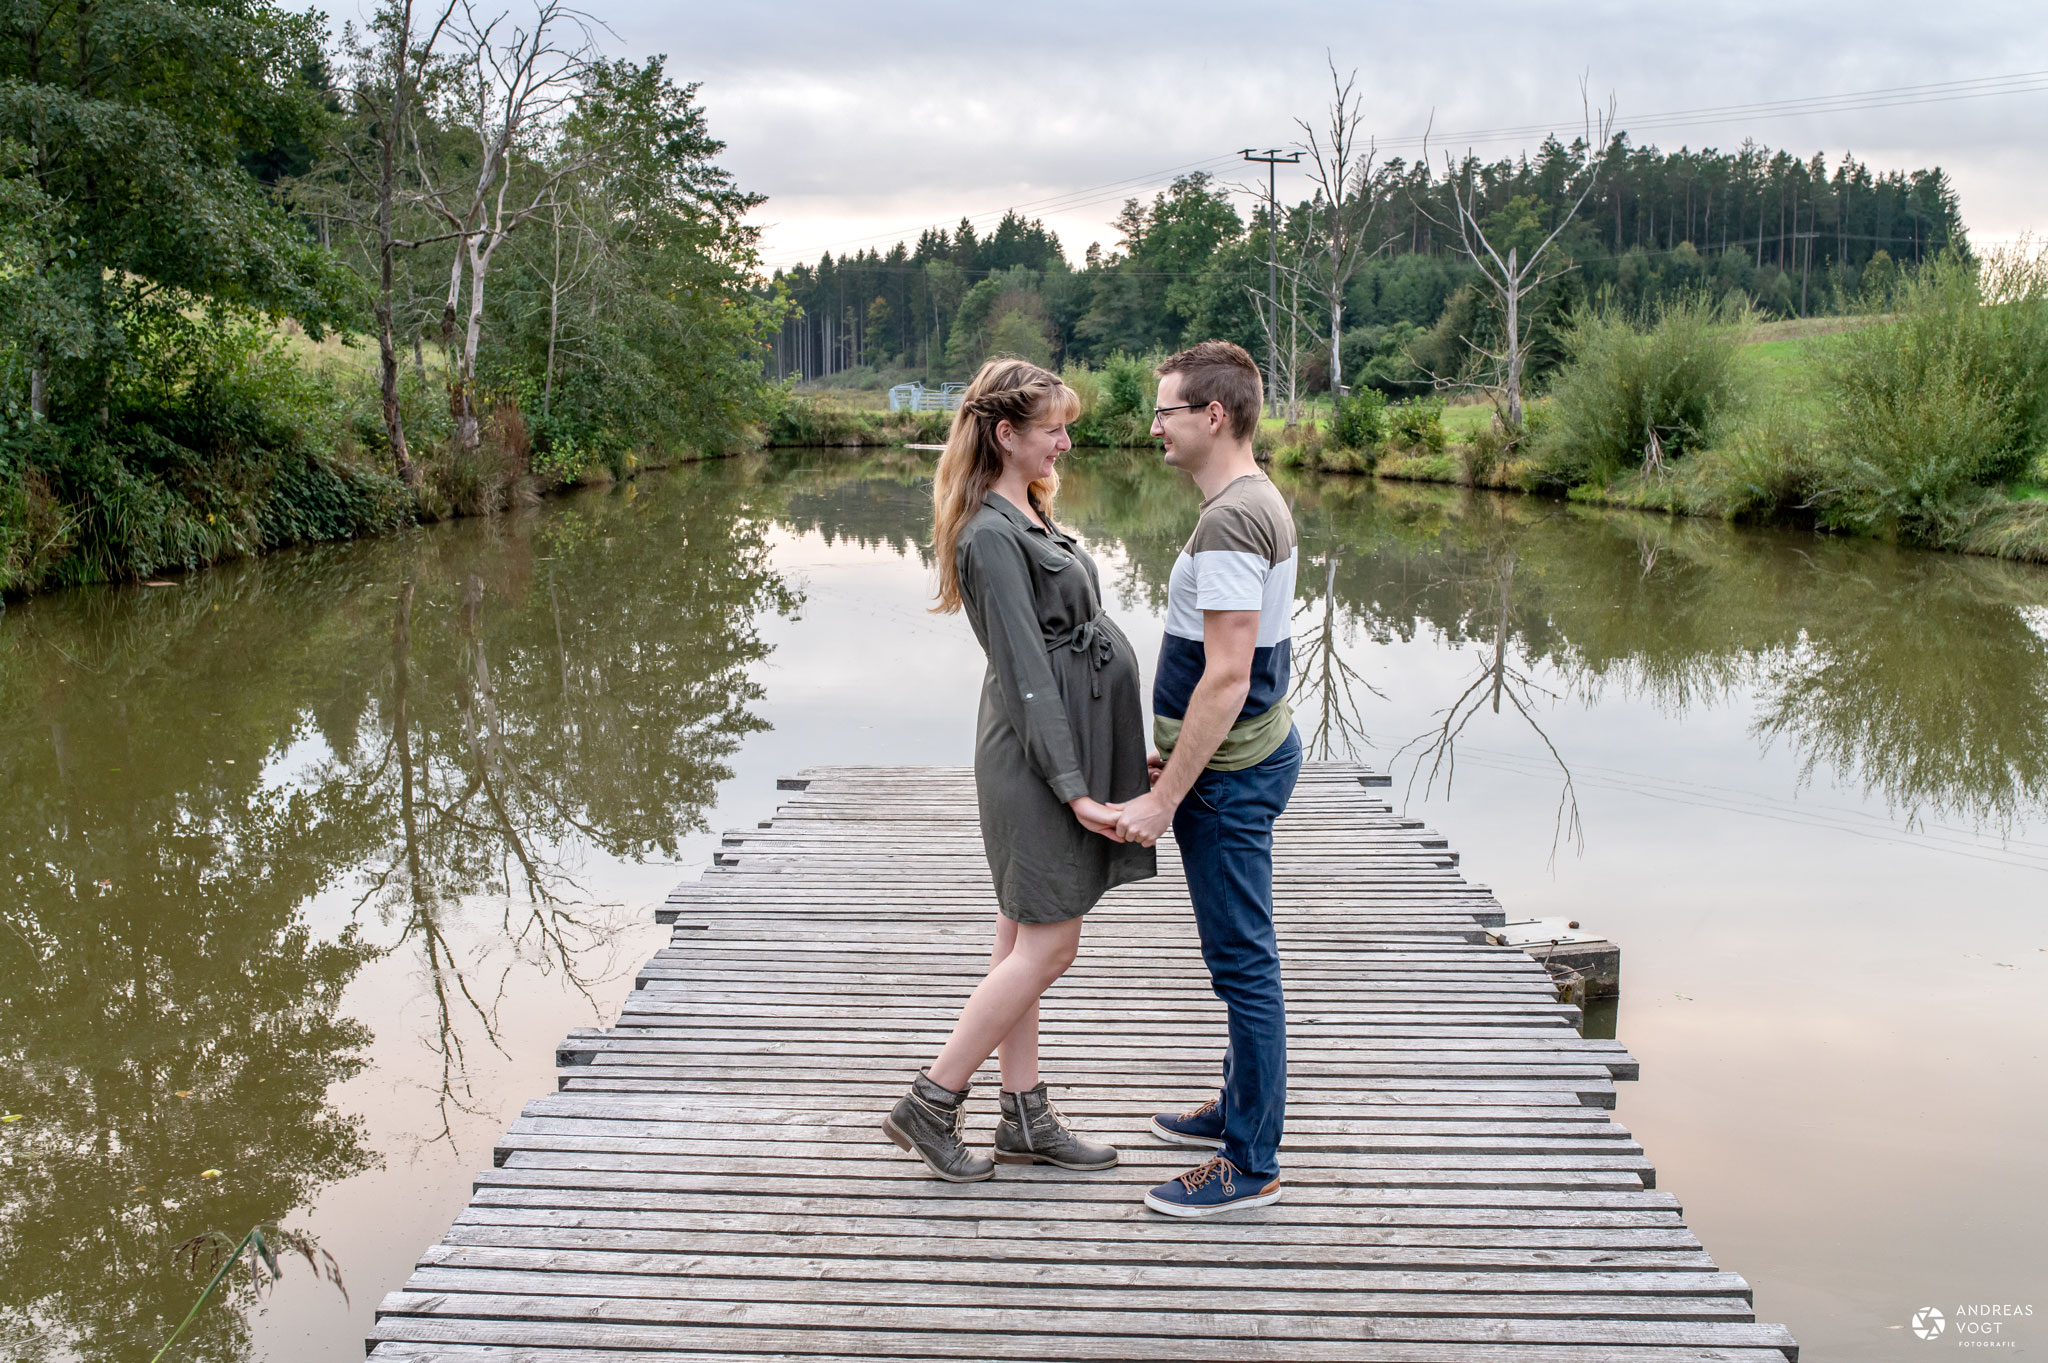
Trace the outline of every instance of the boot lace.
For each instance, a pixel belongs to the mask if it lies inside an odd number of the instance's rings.
[[[1216,1110],[1219,1105],[1219,1098],[1213,1096],[1196,1108],[1179,1113],[1180,1120],[1191,1121],[1205,1116]]]
[[[1179,1176],[1178,1180],[1189,1194],[1193,1194],[1206,1185],[1212,1177],[1220,1179],[1222,1192],[1227,1197],[1235,1195],[1234,1176],[1237,1171],[1231,1161],[1219,1155]]]
[[[951,1131],[956,1141],[962,1141],[966,1120],[965,1103],[963,1102],[951,1108]],[[911,1099],[928,1112],[943,1117],[948,1109],[932,1103],[913,1093]]]

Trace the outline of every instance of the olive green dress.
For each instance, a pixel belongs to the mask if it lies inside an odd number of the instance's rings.
[[[1001,912],[1019,923],[1059,923],[1085,914],[1110,887],[1157,874],[1155,849],[1105,838],[1082,827],[1065,803],[1084,794],[1104,803],[1127,801],[1149,790],[1138,662],[1129,641],[1101,609],[1097,565],[1072,537],[1050,522],[1044,530],[993,491],[957,540],[956,563],[963,607],[989,662],[980,702],[975,767],[981,829]]]

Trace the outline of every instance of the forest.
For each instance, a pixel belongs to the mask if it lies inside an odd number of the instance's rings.
[[[1941,169],[1879,170],[1846,155],[1834,162],[1746,143],[1736,151],[1640,148],[1616,131],[1599,157],[1552,137],[1534,154],[1488,162],[1470,156],[1450,167],[1394,158],[1374,166],[1356,185],[1369,245],[1343,291],[1342,371],[1391,394],[1420,392],[1458,364],[1459,337],[1481,295],[1456,231],[1455,190],[1465,187],[1490,237],[1527,246],[1567,222],[1553,249],[1571,265],[1538,301],[1539,325],[1554,325],[1573,307],[1597,297],[1634,312],[1687,292],[1741,293],[1769,317],[1794,318],[1839,311],[1860,295],[1870,266],[1894,272],[1968,246],[1956,193]],[[815,381],[846,375],[963,378],[990,352],[1099,367],[1118,351],[1138,355],[1220,335],[1259,352],[1265,343],[1257,299],[1266,292],[1267,212],[1262,204],[1246,219],[1229,184],[1195,172],[1145,202],[1127,200],[1111,226],[1111,244],[1090,243],[1077,266],[1043,224],[1006,213],[992,229],[927,230],[919,239],[776,272],[771,282],[798,305],[775,339],[776,373]],[[1281,206],[1278,254],[1308,290],[1302,258],[1313,251],[1325,202],[1320,196]],[[1298,377],[1304,392],[1329,387],[1327,332]]]

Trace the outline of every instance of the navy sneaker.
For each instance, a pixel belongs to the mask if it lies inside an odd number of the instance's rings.
[[[1229,1159],[1219,1155],[1148,1192],[1143,1201],[1154,1211],[1181,1217],[1199,1217],[1271,1204],[1281,1197],[1281,1183],[1277,1176],[1260,1186],[1243,1179]]]
[[[1220,1150],[1224,1145],[1224,1123],[1219,1098],[1213,1097],[1201,1105],[1183,1113],[1155,1115],[1151,1122],[1152,1134],[1175,1144]]]

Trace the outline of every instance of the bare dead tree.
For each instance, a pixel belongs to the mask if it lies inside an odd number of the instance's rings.
[[[515,26],[501,38],[505,15],[481,22],[469,0],[459,0],[463,17],[455,29],[459,68],[448,97],[447,120],[475,139],[476,157],[470,177],[439,179],[429,167],[426,152],[413,139],[422,199],[442,220],[457,241],[442,320],[443,341],[450,351],[450,407],[459,448],[475,449],[480,439],[474,396],[476,361],[482,334],[486,280],[493,256],[515,229],[555,205],[563,182],[595,160],[597,149],[586,145],[542,161],[539,136],[573,101],[593,48],[582,16],[557,0],[542,0],[529,27]],[[522,159],[536,169],[514,198],[515,166]],[[467,321],[458,344],[455,327],[467,275]]]
[[[368,194],[368,202],[345,192],[338,209],[339,215],[370,232],[379,282],[373,313],[379,344],[379,371],[383,416],[395,471],[410,488],[420,483],[403,426],[399,397],[399,354],[394,325],[395,260],[397,253],[447,236],[408,241],[399,235],[396,219],[408,135],[437,46],[452,17],[458,0],[449,0],[422,36],[416,33],[415,0],[387,0],[370,18],[371,41],[356,45],[353,27],[346,37],[355,57],[353,101],[367,122],[361,144],[344,135],[332,148],[354,182]]]
[[[547,207],[552,244],[549,273],[545,283],[548,297],[548,325],[542,401],[543,418],[551,414],[552,391],[558,363],[558,349],[563,341],[563,302],[587,281],[607,257],[607,242],[602,232],[592,229],[590,219],[593,208],[600,223],[607,209],[607,204],[573,204],[558,197]]]
[[[386,35],[390,84],[388,121],[378,130],[377,237],[379,258],[379,289],[374,317],[378,328],[380,385],[383,415],[396,471],[409,487],[418,487],[420,476],[409,455],[400,411],[398,374],[399,358],[392,329],[394,255],[399,246],[393,227],[393,204],[397,193],[400,144],[412,116],[411,102],[421,69],[431,60],[432,51],[453,14],[454,0],[444,8],[416,49],[414,42],[414,0],[394,0],[389,17],[390,30]]]
[[[1275,400],[1284,400],[1286,419],[1291,423],[1300,420],[1299,384],[1302,367],[1302,337],[1304,330],[1314,336],[1321,319],[1305,316],[1302,296],[1311,267],[1309,257],[1314,243],[1303,237],[1293,243],[1293,258],[1276,265],[1280,286],[1269,310],[1266,295],[1251,285],[1245,287],[1261,326],[1273,342]],[[1306,288],[1313,295],[1313,285]]]
[[[1342,392],[1341,343],[1344,289],[1366,255],[1370,224],[1378,206],[1371,177],[1377,146],[1368,135],[1360,151],[1362,98],[1354,93],[1356,70],[1340,81],[1333,57],[1326,53],[1334,93],[1321,130],[1297,118],[1307,140],[1297,144],[1306,154],[1305,168],[1315,191],[1312,208],[1320,259],[1314,287],[1328,307],[1331,386],[1333,396]]]
[[[1568,262],[1557,264],[1550,250],[1597,185],[1601,153],[1608,144],[1616,117],[1613,95],[1596,119],[1589,99],[1586,79],[1580,81],[1585,124],[1581,142],[1578,193],[1547,235],[1524,258],[1512,243],[1503,254],[1489,238],[1481,221],[1481,187],[1471,172],[1475,159],[1468,149],[1464,166],[1457,165],[1446,151],[1446,186],[1452,202],[1454,222],[1445,224],[1425,198],[1415,200],[1417,209],[1439,225],[1456,229],[1462,254],[1477,269],[1494,306],[1504,321],[1504,338],[1498,350],[1464,338],[1481,360],[1482,384],[1494,395],[1505,426],[1512,432],[1520,432],[1523,422],[1523,378],[1534,336],[1520,304],[1545,283],[1574,267]],[[1428,159],[1428,137],[1425,133],[1423,160]]]

